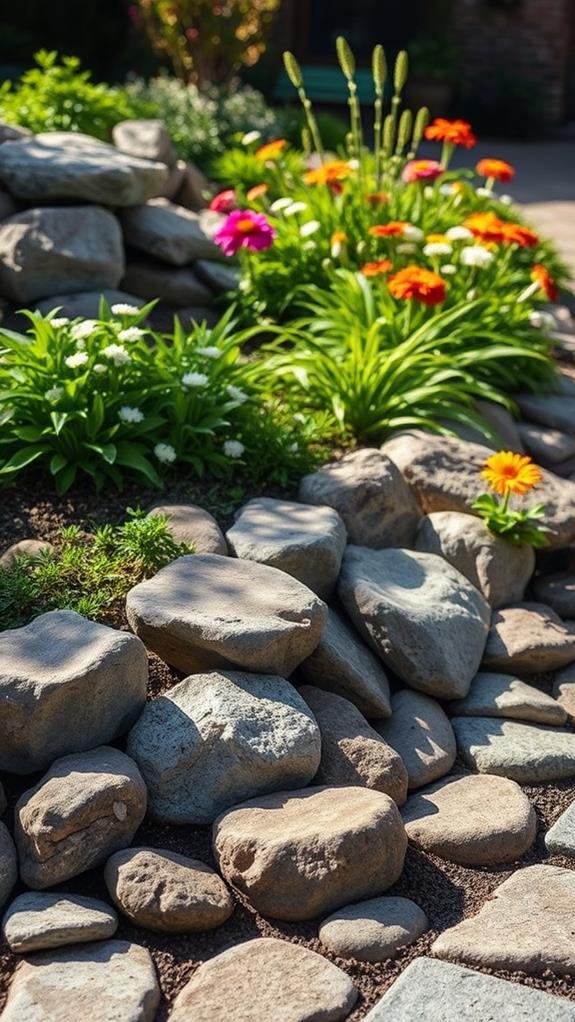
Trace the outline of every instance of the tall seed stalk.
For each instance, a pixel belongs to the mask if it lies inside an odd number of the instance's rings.
[[[352,139],[352,154],[358,162],[361,174],[362,168],[363,136],[360,105],[357,93],[357,85],[355,81],[355,62],[352,51],[344,37],[340,36],[336,40],[336,50],[341,69],[346,79],[349,93],[348,104],[350,112],[350,123]]]
[[[384,91],[387,74],[387,64],[385,52],[381,44],[377,44],[373,50],[372,61],[372,73],[375,90],[374,117],[374,146],[375,168],[375,190],[379,191],[381,184],[382,168],[381,164],[382,144]]]
[[[285,51],[283,57],[285,69],[289,79],[297,92],[303,107],[309,131],[314,147],[320,158],[322,164],[324,161],[324,156],[323,145],[319,129],[313,110],[312,104],[306,93],[300,66],[294,55],[289,51]]]

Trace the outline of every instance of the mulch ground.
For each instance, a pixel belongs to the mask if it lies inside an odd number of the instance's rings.
[[[500,867],[463,868],[409,847],[403,875],[388,893],[412,898],[428,914],[431,930],[393,960],[374,965],[342,961],[323,948],[318,939],[318,923],[287,924],[263,919],[235,894],[236,910],[227,924],[211,932],[186,936],[157,935],[121,920],[116,936],[148,947],[156,964],[163,996],[157,1022],[166,1021],[173,999],[200,963],[237,943],[258,936],[276,936],[308,947],[335,962],[350,975],[359,990],[359,998],[348,1022],[359,1022],[413,958],[427,954],[437,934],[466,917],[475,914],[495,890],[516,868],[542,862],[574,869],[575,861],[549,855],[544,844],[544,834],[575,797],[574,781],[524,788],[538,815],[537,843],[517,863]],[[231,493],[223,487],[175,485],[161,495],[135,487],[128,488],[121,494],[107,493],[96,497],[88,490],[68,499],[46,496],[41,501],[34,496],[40,491],[32,477],[25,486],[0,492],[0,551],[21,538],[55,539],[61,525],[86,522],[123,521],[126,506],[147,507],[159,499],[163,503],[190,500],[210,509],[224,527],[231,521],[233,507],[252,495]],[[167,849],[200,859],[214,866],[208,827],[158,825],[146,819],[133,843]],[[546,973],[537,977],[497,971],[496,975],[575,1000],[575,985],[570,977]],[[109,902],[101,868],[77,877],[57,889],[100,897]],[[149,697],[157,696],[183,677],[151,653]],[[11,828],[13,808],[20,794],[35,783],[40,775],[23,778],[1,775],[10,805],[4,819]],[[0,1011],[18,959],[0,942]],[[460,773],[463,766],[458,762],[453,771]],[[543,678],[540,687],[548,688]]]

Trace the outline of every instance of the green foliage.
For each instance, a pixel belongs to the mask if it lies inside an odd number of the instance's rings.
[[[545,516],[546,509],[544,504],[538,504],[526,510],[518,510],[511,507],[506,500],[499,501],[493,494],[481,494],[470,506],[484,521],[490,531],[515,545],[528,545],[536,549],[546,547],[549,541],[547,535],[550,530],[540,522]]]
[[[118,610],[117,604],[132,586],[149,577],[177,557],[193,552],[193,547],[175,542],[170,535],[166,517],[161,516],[146,516],[139,510],[128,509],[129,519],[120,526],[104,525],[91,532],[85,532],[75,525],[63,528],[53,550],[45,550],[37,557],[20,556],[10,567],[0,569],[0,629],[22,626],[39,614],[56,609],[70,609],[97,621]]]
[[[55,51],[41,50],[35,54],[36,66],[25,72],[17,83],[5,82],[0,87],[0,118],[8,123],[21,125],[36,133],[46,131],[61,131],[82,132],[107,141],[111,138],[112,127],[119,121],[134,116],[133,108],[124,90],[99,83],[92,82],[90,72],[81,70],[79,58],[65,56],[60,59]]]

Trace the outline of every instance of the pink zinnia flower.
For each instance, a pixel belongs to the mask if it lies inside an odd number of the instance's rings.
[[[214,236],[215,243],[219,245],[227,256],[232,256],[241,248],[248,248],[255,251],[269,248],[273,243],[276,233],[264,214],[255,212],[251,210],[235,210],[226,219]]]
[[[228,189],[216,194],[211,201],[208,208],[212,211],[220,213],[231,213],[236,207],[236,195],[234,189]]]
[[[435,180],[443,174],[445,169],[437,160],[423,159],[418,160],[412,160],[405,165],[402,175],[403,182],[409,183],[420,180]]]

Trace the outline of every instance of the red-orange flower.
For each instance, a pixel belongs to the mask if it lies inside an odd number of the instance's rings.
[[[510,182],[515,176],[515,168],[507,162],[499,159],[489,158],[484,158],[477,163],[476,168],[476,172],[487,179],[491,178],[506,183]]]
[[[556,302],[558,295],[558,288],[555,281],[545,266],[541,264],[534,264],[531,273],[532,279],[537,282],[548,298],[552,302]]]
[[[449,142],[454,145],[461,145],[468,149],[476,145],[476,138],[469,123],[463,120],[455,120],[451,121],[443,118],[437,118],[425,129],[425,136],[428,140]]]
[[[287,144],[286,139],[277,139],[258,148],[255,153],[256,158],[263,161],[278,159]]]
[[[501,219],[491,212],[472,214],[465,219],[464,226],[470,230],[476,238],[482,241],[487,242],[501,243],[503,241],[505,224]]]
[[[421,180],[434,181],[443,174],[445,169],[438,161],[427,159],[410,160],[406,165],[402,173],[402,180],[407,183],[415,182]]]
[[[391,294],[394,298],[406,300],[415,300],[430,306],[438,304],[445,300],[446,290],[445,282],[440,275],[432,271],[416,266],[409,266],[392,275],[388,281],[388,287]]]
[[[390,197],[388,193],[381,191],[372,193],[366,195],[366,200],[369,204],[374,206],[387,203]]]
[[[539,242],[538,235],[530,229],[520,224],[503,222],[503,243],[516,244],[521,247],[528,248],[533,248],[537,246]]]
[[[404,233],[408,223],[404,221],[391,221],[386,224],[381,224],[375,225],[369,228],[369,234],[375,237],[387,237],[402,236]]]
[[[373,277],[385,274],[392,269],[392,262],[388,259],[383,259],[365,263],[361,268],[363,275],[367,277]]]
[[[304,182],[307,184],[315,184],[332,185],[344,179],[350,175],[351,169],[349,165],[346,161],[337,160],[335,161],[328,161],[313,169],[308,171],[304,176]]]
[[[263,183],[256,185],[249,189],[246,195],[248,202],[252,202],[266,194],[268,190],[267,184]]]

